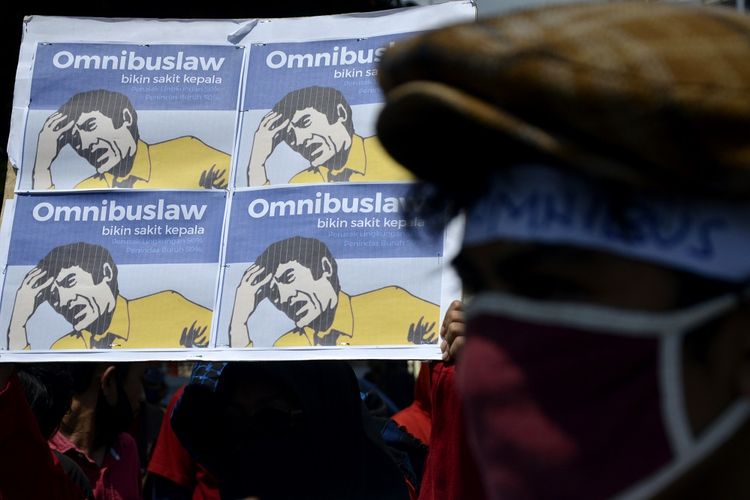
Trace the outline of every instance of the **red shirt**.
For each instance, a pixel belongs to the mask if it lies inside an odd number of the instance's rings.
[[[134,500],[142,498],[140,488],[140,472],[137,446],[134,439],[128,433],[119,433],[111,447],[107,451],[101,466],[92,460],[66,437],[58,431],[49,442],[51,447],[73,459],[81,468],[88,478],[92,487],[96,500]]]
[[[171,422],[171,416],[173,408],[184,390],[184,386],[177,390],[171,399],[163,418],[159,434],[148,468],[149,473],[161,476],[184,488],[193,490],[193,500],[220,500],[219,488],[215,478],[205,469],[200,465],[194,462],[189,454],[182,445],[172,429]]]
[[[406,428],[409,433],[426,445],[430,445],[431,421],[430,417],[431,409],[431,372],[428,367],[427,363],[422,363],[416,381],[414,393],[414,400],[412,404],[398,412],[390,418],[399,425]]]
[[[33,499],[64,500],[82,500],[83,495],[78,488],[66,475],[40,431],[22,390],[18,377],[14,373],[5,386],[0,389],[0,465],[0,500]]]
[[[397,422],[406,427],[409,432],[418,437],[429,440],[429,450],[419,493],[419,500],[461,500],[465,499],[480,500],[486,498],[481,478],[473,455],[469,447],[462,401],[456,387],[455,372],[455,365],[438,362],[422,363],[415,390],[415,402],[392,418]]]

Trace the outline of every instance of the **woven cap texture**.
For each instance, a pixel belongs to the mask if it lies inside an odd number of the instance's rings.
[[[378,133],[390,154],[421,177],[444,183],[456,178],[438,162],[469,160],[479,169],[492,169],[537,153],[593,175],[656,188],[676,187],[720,196],[750,197],[750,18],[727,8],[643,3],[573,4],[528,10],[488,20],[445,28],[408,40],[385,53],[379,75],[387,100],[378,124]],[[462,151],[461,155],[424,153],[440,144]]]

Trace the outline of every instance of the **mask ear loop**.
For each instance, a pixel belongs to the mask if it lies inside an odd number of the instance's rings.
[[[688,308],[666,313],[641,313],[613,316],[613,311],[607,308],[565,304],[551,303],[516,297],[501,293],[484,293],[476,297],[466,308],[467,318],[489,314],[501,314],[522,320],[532,318],[542,324],[549,322],[576,328],[589,328],[607,324],[618,335],[638,334],[645,328],[652,328],[650,336],[656,335],[659,339],[660,381],[664,426],[673,451],[673,459],[662,468],[614,498],[639,500],[652,497],[686,471],[712,452],[733,435],[750,417],[750,401],[739,400],[730,405],[698,438],[694,438],[685,408],[682,378],[682,342],[685,334],[717,318],[741,304],[750,300],[750,281],[729,290],[725,293]]]
[[[746,282],[726,294],[693,307],[689,313],[682,316],[681,321],[673,330],[665,331],[660,342],[660,375],[662,390],[662,408],[666,422],[666,427],[674,453],[679,456],[689,453],[694,445],[695,438],[688,420],[686,406],[684,399],[684,390],[682,364],[682,348],[685,335],[708,322],[733,309],[738,305],[750,299],[750,287]]]
[[[741,292],[734,290],[728,293],[694,306],[682,313],[670,329],[664,331],[659,342],[660,356],[659,376],[662,393],[661,403],[665,428],[673,453],[678,457],[688,454],[694,445],[694,437],[687,413],[684,394],[682,358],[683,354],[683,342],[686,334],[719,317],[723,314],[735,308],[742,300]]]
[[[665,430],[673,453],[678,458],[688,454],[693,444],[693,436],[686,409],[682,371],[682,345],[686,330],[677,327],[674,331],[665,332],[661,337],[659,343],[660,356],[659,375],[662,396],[661,404]]]
[[[688,418],[684,397],[684,387],[682,373],[682,347],[684,337],[687,333],[750,299],[750,285],[747,281],[725,296],[726,300],[719,298],[708,303],[702,308],[697,308],[692,325],[682,324],[672,331],[665,331],[660,341],[660,383],[662,391],[662,408],[665,428],[674,456],[673,461],[655,474],[643,480],[616,497],[618,499],[639,499],[652,497],[728,440],[750,417],[750,401],[738,400],[733,403],[706,429],[696,438],[693,434]]]

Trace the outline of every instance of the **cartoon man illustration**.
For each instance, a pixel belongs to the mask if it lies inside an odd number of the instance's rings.
[[[267,298],[295,324],[295,328],[276,340],[274,346],[283,346],[407,344],[436,343],[438,338],[436,324],[439,314],[439,306],[415,296],[398,286],[389,286],[357,295],[350,295],[341,290],[336,261],[327,246],[321,240],[296,236],[271,244],[244,273],[237,288],[230,324],[230,343],[232,347],[252,346],[252,337],[246,323],[262,299]]]
[[[140,139],[137,114],[128,97],[120,93],[100,89],[76,94],[46,120],[39,135],[31,185],[35,189],[55,189],[51,167],[62,149],[68,144],[96,170],[92,176],[76,184],[75,189],[100,188],[170,188],[179,189],[202,188],[226,188],[231,156],[207,145],[195,137],[185,136],[154,144],[148,144]]]
[[[17,291],[8,332],[8,349],[31,349],[26,328],[27,323],[41,304],[45,301],[72,325],[72,331],[55,342],[51,349],[167,348],[190,347],[204,347],[208,345],[212,311],[190,301],[178,293],[168,290],[135,299],[126,299],[119,294],[117,268],[108,250],[98,245],[80,242],[59,246],[53,249],[26,275]]]
[[[352,118],[352,109],[340,91],[329,87],[312,86],[293,91],[282,98],[262,119],[255,133],[251,155],[248,165],[248,186],[256,186],[269,184],[266,167],[266,162],[280,143],[284,142],[293,150],[310,162],[310,167],[293,176],[288,183],[361,182],[410,180],[414,177],[394,161],[384,150],[375,136],[363,137],[355,133]]]

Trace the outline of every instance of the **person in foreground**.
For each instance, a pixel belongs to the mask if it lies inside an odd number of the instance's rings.
[[[569,5],[522,11],[482,22],[438,30],[394,47],[382,60],[380,75],[387,101],[378,122],[378,137],[394,158],[427,182],[437,217],[444,216],[444,206],[467,213],[463,246],[454,264],[472,298],[466,305],[466,339],[457,370],[473,445],[488,496],[495,499],[556,498],[744,498],[750,496],[750,403],[750,262],[745,255],[750,244],[750,139],[750,19],[727,9],[662,4],[609,3]],[[447,167],[459,160],[473,168],[472,182],[454,178]],[[430,153],[433,143],[469,144],[475,148],[441,150],[439,157]]]

